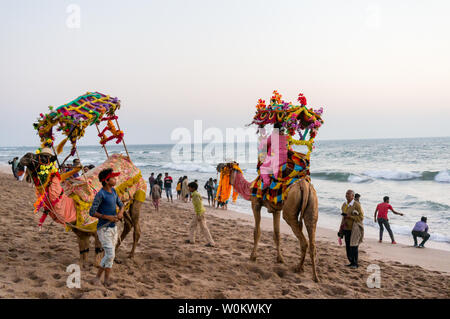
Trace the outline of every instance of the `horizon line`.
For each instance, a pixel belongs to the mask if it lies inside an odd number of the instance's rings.
[[[450,136],[430,136],[428,137],[399,137],[391,138],[393,137],[387,138],[356,138],[334,139],[327,139],[315,140],[315,142],[322,141],[352,141],[375,140],[384,140],[407,139],[417,139],[440,138],[450,138]],[[127,146],[132,146],[155,145],[175,145],[179,143],[160,143],[138,144],[133,144],[127,143]],[[0,146],[0,148],[21,147],[35,147],[37,146],[23,145],[18,146]],[[88,145],[78,145],[82,147],[100,146],[97,144],[92,144]],[[191,143],[190,145],[196,145],[201,144],[199,143]],[[117,145],[110,145],[113,146],[123,146],[123,144],[119,144]],[[250,142],[246,141],[245,144],[250,143],[257,143],[255,142]],[[211,143],[201,143],[202,145]],[[226,142],[222,144],[230,144]],[[190,144],[181,144],[184,145],[188,145]],[[221,143],[216,143],[219,144]],[[236,143],[239,144],[241,143]]]

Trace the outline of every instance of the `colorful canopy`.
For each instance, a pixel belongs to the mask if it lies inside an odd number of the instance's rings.
[[[46,114],[40,114],[40,118],[33,125],[37,131],[41,139],[42,147],[48,147],[53,146],[54,138],[53,133],[53,129],[56,125],[57,131],[61,131],[75,146],[77,140],[84,136],[86,127],[100,123],[105,116],[113,117],[116,110],[120,108],[120,102],[117,98],[113,98],[107,95],[97,92],[87,92],[87,93],[66,104],[60,106],[55,109],[53,106],[49,106],[50,113]]]

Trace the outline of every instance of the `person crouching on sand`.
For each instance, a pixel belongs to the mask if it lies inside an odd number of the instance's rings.
[[[153,185],[152,192],[152,201],[156,211],[159,211],[159,208],[160,200],[162,196],[162,190],[158,183],[156,183]]]
[[[195,215],[191,223],[190,228],[190,239],[185,241],[194,245],[198,226],[199,224],[204,236],[208,242],[207,247],[214,247],[215,244],[212,238],[209,230],[207,226],[204,214],[206,210],[205,209],[202,202],[202,198],[200,194],[197,190],[198,190],[198,184],[194,182],[188,184],[189,190],[192,194],[191,199],[192,197],[192,202],[194,207]]]
[[[428,232],[429,228],[427,224],[427,217],[423,216],[420,221],[417,222],[414,227],[412,231],[412,235],[414,240],[414,247],[420,248],[424,248],[424,245],[426,241],[430,238],[430,234]],[[417,237],[419,237],[423,238],[422,242],[418,245],[417,244]]]
[[[105,254],[101,262],[95,281],[96,283],[100,283],[103,272],[105,273],[104,282],[105,286],[111,286],[110,276],[115,256],[115,246],[117,242],[118,236],[116,223],[123,218],[124,210],[124,206],[114,188],[117,182],[116,177],[120,175],[120,173],[114,173],[112,169],[105,169],[100,172],[98,177],[104,187],[96,194],[93,203],[89,212],[90,216],[98,218],[97,231],[98,237],[105,252]],[[116,209],[117,205],[120,209],[119,213],[116,216]]]

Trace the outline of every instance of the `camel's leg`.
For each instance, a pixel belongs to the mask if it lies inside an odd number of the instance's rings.
[[[99,268],[101,260],[103,257],[104,253],[101,242],[100,242],[96,231],[93,236],[94,236],[95,242],[95,267]]]
[[[86,268],[87,266],[88,257],[89,253],[89,235],[87,235],[83,233],[77,233],[79,246],[80,256],[80,265],[82,268]]]
[[[297,220],[298,216],[296,210],[291,209],[290,207],[285,205],[283,209],[283,218],[288,224],[291,228],[295,235],[298,239],[300,243],[301,254],[300,261],[298,265],[295,270],[297,272],[303,272],[304,269],[303,266],[306,254],[308,247],[308,243],[306,238],[302,230],[303,225],[301,220],[299,221]]]
[[[134,229],[133,236],[133,244],[132,249],[129,255],[129,259],[134,257],[135,250],[140,238],[141,232],[139,221],[140,211],[143,202],[135,201],[133,205],[132,204],[131,215]]]
[[[299,185],[294,185],[291,189],[283,206],[283,218],[288,224],[291,228],[295,235],[298,239],[300,244],[301,254],[299,263],[294,270],[297,272],[303,272],[305,268],[303,267],[308,247],[308,242],[303,232],[303,223],[301,217],[299,218],[301,208],[302,196],[301,190]]]
[[[277,253],[277,262],[280,263],[284,263],[284,259],[281,252],[280,241],[281,241],[280,234],[280,223],[281,211],[277,210],[272,212],[273,216],[274,237],[274,241],[276,245]]]
[[[319,281],[316,268],[316,247],[315,242],[316,222],[311,222],[313,223],[307,222],[305,219],[305,225],[307,229],[308,233],[310,248],[310,256],[312,265],[313,275],[313,279],[316,283],[317,282]]]
[[[261,219],[261,204],[256,201],[252,201],[252,208],[254,216],[255,221],[254,236],[254,246],[253,250],[251,254],[250,260],[255,261],[256,261],[257,257],[257,249],[258,245],[261,235],[260,225]]]

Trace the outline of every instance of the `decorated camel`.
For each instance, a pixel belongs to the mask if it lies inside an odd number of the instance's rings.
[[[262,207],[266,207],[269,213],[273,214],[274,240],[277,252],[277,262],[284,263],[280,245],[280,219],[282,210],[284,220],[288,223],[300,243],[301,253],[300,262],[296,268],[298,272],[303,272],[306,253],[309,246],[314,281],[319,282],[316,266],[316,254],[315,235],[318,218],[318,201],[316,192],[310,180],[309,163],[315,137],[318,129],[323,123],[321,117],[322,109],[316,111],[306,108],[306,98],[300,93],[299,98],[300,106],[295,106],[281,100],[281,95],[275,90],[270,105],[266,106],[264,101],[260,99],[257,106],[257,112],[252,123],[259,126],[260,137],[258,162],[257,166],[258,176],[254,181],[250,182],[245,179],[237,162],[222,163],[217,166],[217,170],[221,175],[217,198],[219,202],[227,201],[233,187],[233,201],[238,193],[245,199],[251,201],[255,221],[254,236],[254,245],[250,258],[254,262],[257,258],[257,249],[261,234],[260,224]],[[304,145],[309,149],[306,154],[294,151],[291,145]],[[274,124],[274,131],[269,138],[265,135],[264,126],[268,124]],[[303,232],[303,223],[305,224],[309,240],[309,244]],[[293,139],[297,132],[300,139]],[[309,132],[309,140],[305,139]]]
[[[108,141],[116,139],[116,143],[123,142],[123,132],[116,128],[112,121],[115,120],[118,127],[117,117],[114,112],[121,107],[119,100],[97,92],[93,94],[89,92],[69,103],[54,109],[50,106],[50,114],[42,114],[34,126],[40,136],[42,144],[35,154],[29,153],[20,159],[19,169],[23,172],[26,167],[29,182],[35,183],[37,200],[34,205],[36,214],[41,208],[44,212],[40,220],[41,226],[48,214],[57,223],[66,226],[66,231],[73,231],[77,237],[80,251],[80,262],[84,267],[87,263],[91,236],[95,237],[95,266],[99,265],[103,250],[97,236],[97,225],[98,219],[89,215],[89,211],[93,200],[96,194],[102,187],[98,177],[99,172],[107,168],[112,168],[116,171],[121,173],[117,180],[116,191],[122,201],[126,206],[123,231],[117,243],[116,251],[130,231],[134,229],[132,249],[129,256],[133,258],[140,235],[139,217],[142,204],[145,200],[146,192],[146,184],[139,169],[134,165],[129,157],[121,154],[114,154],[110,157],[105,145]],[[89,171],[81,170],[81,167],[75,167],[65,170],[64,162],[71,156],[78,155],[76,144],[77,140],[84,136],[85,128],[96,124],[101,142],[108,158],[104,163]],[[62,153],[64,145],[68,141],[72,142],[72,150],[62,164],[56,155]],[[53,145],[54,140],[53,131],[54,126],[67,137],[55,149]],[[101,133],[98,125],[107,120],[106,128]],[[108,131],[113,134],[109,137],[105,135]]]

